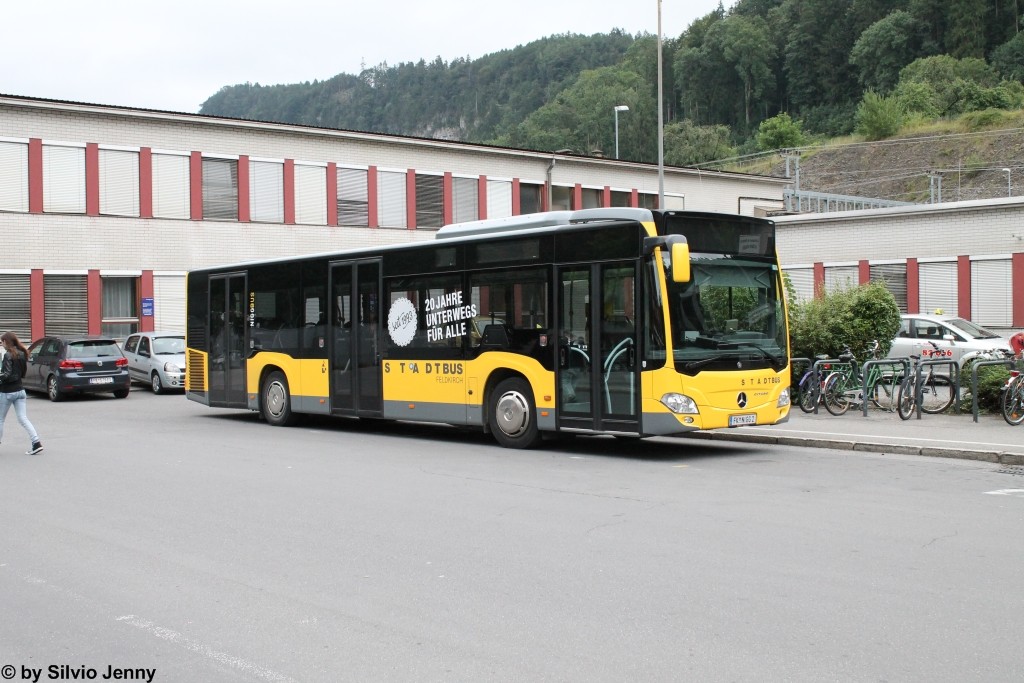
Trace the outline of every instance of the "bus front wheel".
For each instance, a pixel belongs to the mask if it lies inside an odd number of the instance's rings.
[[[287,380],[283,373],[279,371],[274,371],[267,375],[262,385],[260,406],[261,414],[268,424],[275,426],[289,426],[295,423],[297,416],[292,412],[290,404],[290,395]]]
[[[526,449],[535,446],[540,440],[541,436],[537,426],[535,405],[529,384],[521,378],[510,378],[500,382],[493,390],[489,413],[491,432],[501,446],[508,448]]]

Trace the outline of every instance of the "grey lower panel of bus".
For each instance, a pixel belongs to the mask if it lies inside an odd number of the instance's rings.
[[[311,414],[321,414],[326,415],[330,413],[330,404],[324,397],[308,396],[292,396],[292,407],[293,411]]]
[[[658,413],[644,413],[642,416],[642,433],[653,435],[668,435],[695,431],[697,427],[687,427],[681,424],[677,418],[672,414]]]
[[[483,408],[479,406],[467,406],[459,404],[433,403],[416,402],[414,410],[409,409],[409,402],[391,401],[385,401],[383,405],[383,417],[387,419],[429,421],[457,425],[484,425]],[[537,421],[539,430],[549,431],[556,429],[556,423],[553,412],[549,410],[549,415],[545,417],[538,415]]]

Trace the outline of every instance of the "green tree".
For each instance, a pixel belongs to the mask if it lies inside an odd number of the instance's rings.
[[[873,281],[867,284],[824,293],[815,299],[790,305],[790,324],[791,352],[794,357],[814,358],[815,354],[826,354],[834,358],[847,346],[863,361],[874,339],[880,342],[883,354],[887,352],[900,327],[900,310],[893,296],[881,281]]]
[[[857,68],[859,80],[862,86],[880,93],[886,93],[892,90],[899,80],[900,70],[922,55],[923,38],[927,29],[922,22],[905,11],[897,10],[874,23],[861,34],[850,53],[850,62]]]
[[[766,151],[801,146],[803,142],[802,123],[798,120],[793,120],[788,113],[783,112],[771,118],[762,121],[758,129],[756,139],[758,147],[761,151]]]
[[[763,102],[764,95],[773,93],[775,87],[774,72],[772,66],[776,56],[774,43],[770,39],[767,22],[760,17],[747,18],[741,15],[732,15],[718,25],[723,29],[722,40],[722,54],[726,61],[730,63],[738,75],[743,86],[744,110],[744,122],[748,128],[751,124],[752,105]]]
[[[903,122],[903,109],[899,100],[896,96],[884,97],[872,91],[867,91],[864,96],[856,114],[856,130],[871,142],[893,136],[898,131]]]
[[[664,130],[665,164],[679,166],[696,165],[734,156],[734,149],[729,145],[730,133],[728,127],[721,125],[704,126],[696,125],[687,118],[679,122],[674,122],[666,125]]]
[[[1018,33],[1012,38],[995,49],[991,56],[991,64],[999,73],[1005,79],[1024,82],[1024,33]]]

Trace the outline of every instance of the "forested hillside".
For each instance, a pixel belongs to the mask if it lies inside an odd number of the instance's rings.
[[[869,140],[895,135],[905,123],[947,119],[988,109],[1014,110],[1024,105],[1024,35],[1020,31],[1024,0],[737,0],[683,27],[664,26],[663,59],[666,164],[689,165],[781,147],[795,147],[855,133]],[[286,85],[228,85],[204,103],[201,113],[360,130],[479,142],[550,151],[568,148],[582,154],[614,152],[613,107],[624,104],[630,108],[619,117],[621,158],[652,162],[657,160],[657,40],[651,35],[630,36],[614,29],[609,34],[552,36],[476,59],[378,65],[357,75],[340,74],[329,80]]]

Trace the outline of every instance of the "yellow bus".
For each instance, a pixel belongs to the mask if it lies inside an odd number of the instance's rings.
[[[291,425],[303,414],[442,423],[482,428],[506,448],[532,448],[547,434],[597,434],[640,437],[786,421],[790,407],[790,366],[784,294],[772,220],[736,215],[629,208],[606,208],[542,213],[450,225],[440,229],[432,241],[239,264],[191,271],[187,279],[187,397],[209,406],[257,410],[269,425]]]

